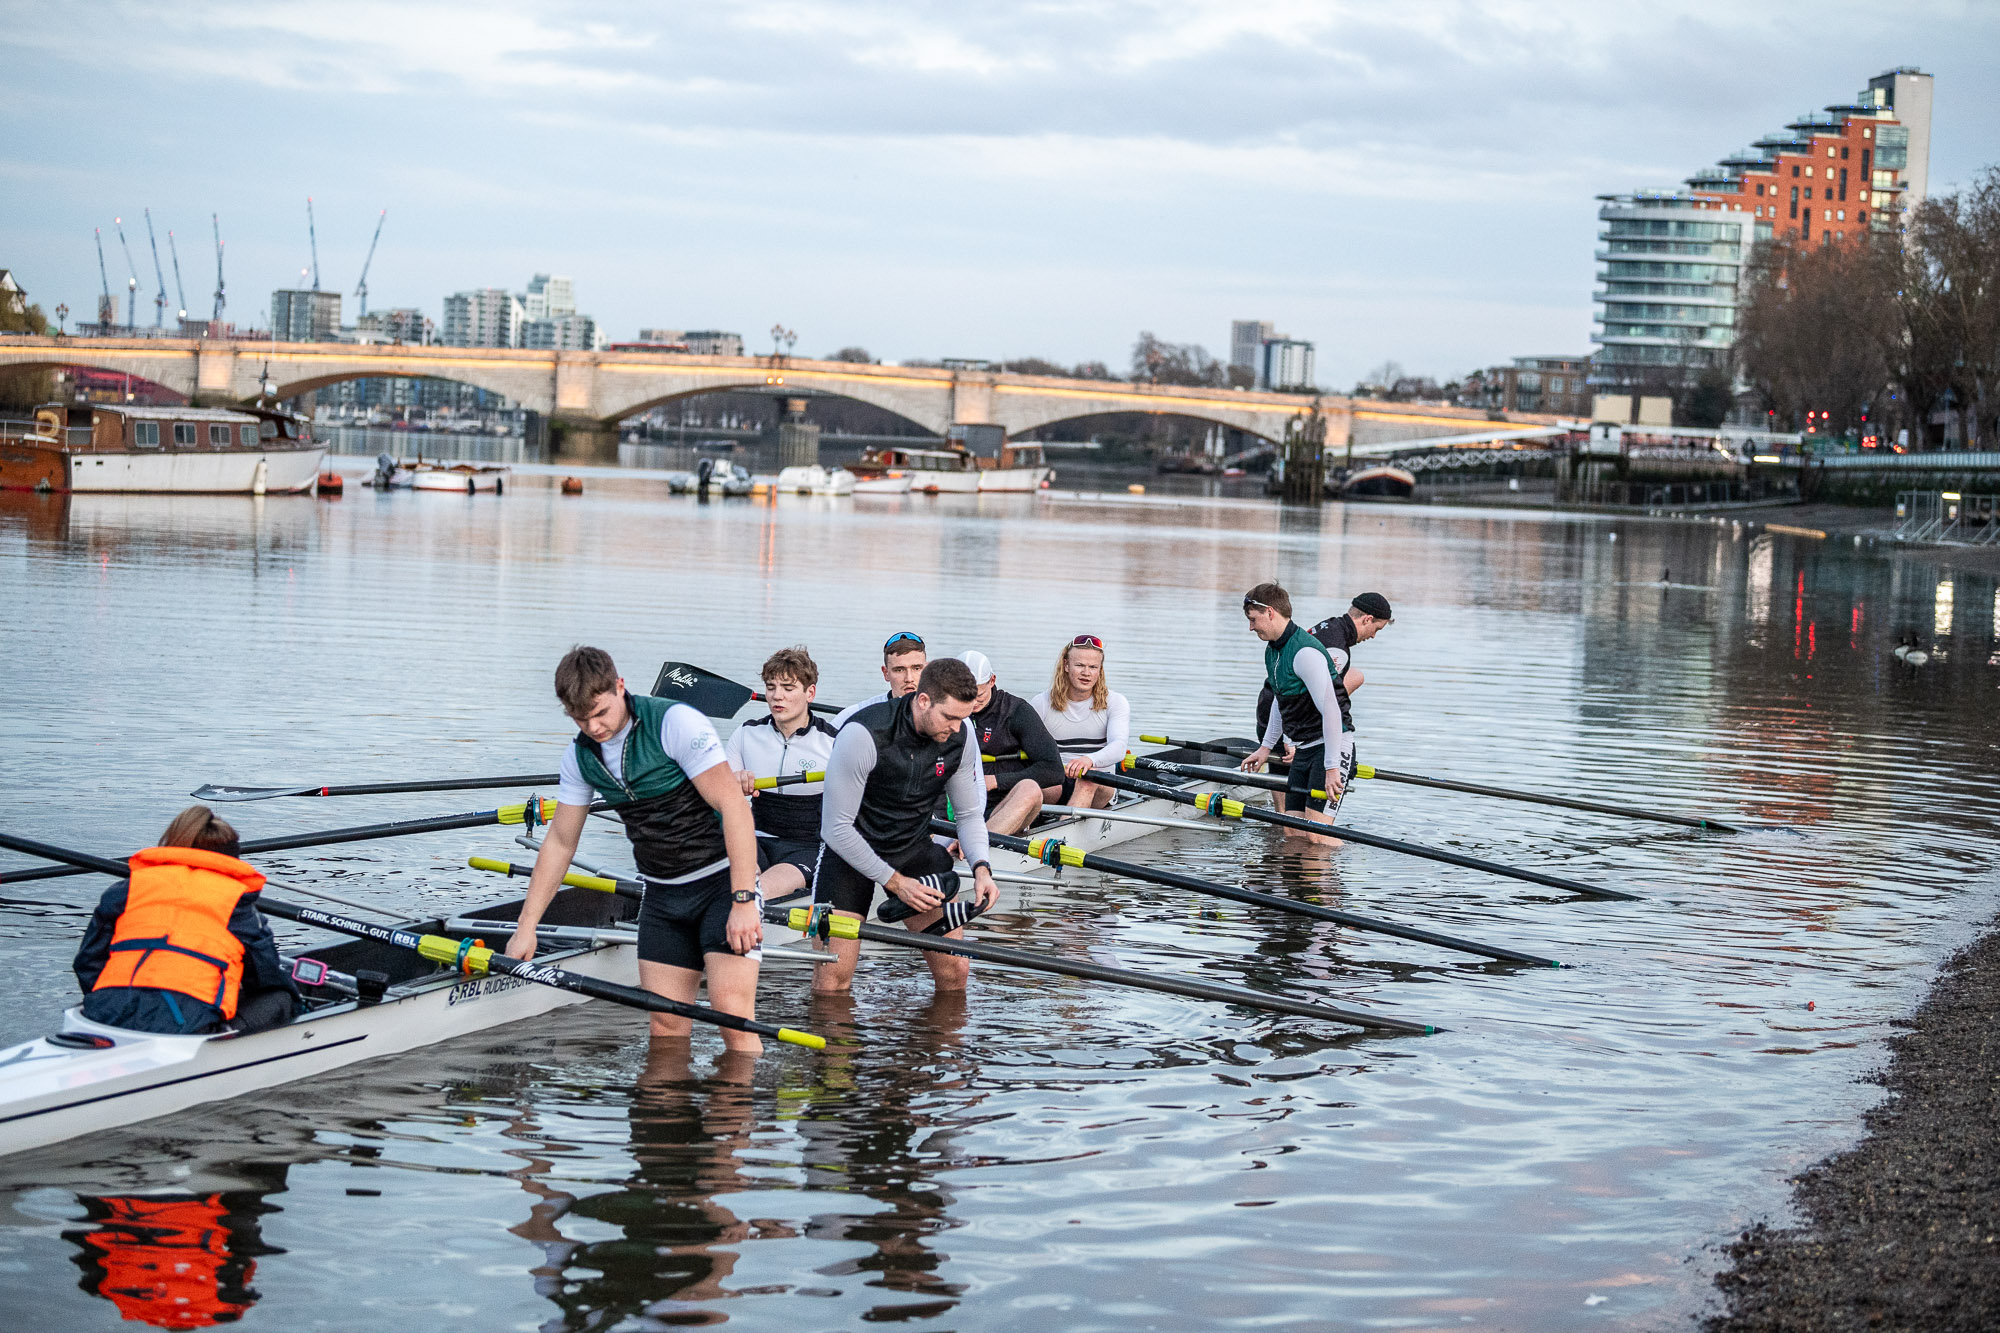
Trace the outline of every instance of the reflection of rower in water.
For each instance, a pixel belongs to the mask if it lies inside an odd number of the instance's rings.
[[[285,1164],[245,1164],[234,1166],[235,1172],[272,1173],[270,1188],[200,1194],[79,1197],[89,1227],[66,1230],[62,1235],[79,1250],[72,1260],[82,1271],[81,1289],[112,1302],[124,1320],[181,1330],[239,1321],[259,1298],[252,1286],[256,1257],[285,1252],[262,1241],[259,1216],[279,1210],[262,1202],[267,1194],[286,1191]]]
[[[538,1282],[538,1290],[565,1313],[564,1328],[610,1328],[634,1320],[648,1327],[694,1320],[694,1311],[673,1309],[674,1304],[716,1301],[733,1295],[724,1286],[735,1271],[741,1245],[754,1239],[790,1239],[798,1232],[763,1219],[754,1226],[727,1206],[728,1196],[762,1189],[762,1182],[744,1173],[741,1155],[750,1150],[757,1124],[752,1083],[755,1059],[746,1052],[724,1051],[710,1076],[696,1077],[687,1045],[654,1042],[632,1092],[629,1115],[633,1171],[621,1187],[566,1199],[558,1217],[542,1217],[528,1228],[558,1269],[554,1281]],[[578,1242],[550,1240],[567,1229],[601,1234],[603,1227],[617,1230],[616,1237]],[[598,1224],[587,1228],[563,1226],[571,1216]]]

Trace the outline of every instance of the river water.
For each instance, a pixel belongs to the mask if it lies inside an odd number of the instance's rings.
[[[920,961],[872,955],[850,1006],[767,988],[761,1016],[826,1033],[826,1053],[781,1048],[743,1069],[698,1035],[691,1064],[647,1047],[641,1019],[596,1005],[0,1165],[0,1300],[42,1329],[99,1329],[150,1313],[136,1268],[178,1242],[189,1309],[254,1328],[643,1329],[726,1323],[751,1329],[1574,1328],[1674,1326],[1704,1303],[1719,1239],[1785,1206],[1787,1174],[1852,1140],[1885,1039],[1944,956],[1993,913],[1999,670],[1994,580],[1851,544],[1721,525],[1373,505],[1291,512],[1257,501],[1073,495],[695,503],[647,480],[591,478],[582,498],[525,476],[504,497],[350,491],[346,499],[0,496],[7,702],[0,737],[12,829],[107,851],[149,843],[200,782],[319,782],[552,770],[567,732],[548,685],[556,657],[582,640],[608,647],[638,683],[672,657],[749,678],[772,647],[808,643],[833,701],[876,690],[877,644],[896,629],[991,655],[1007,688],[1033,693],[1071,634],[1097,632],[1141,730],[1243,735],[1261,670],[1236,604],[1244,586],[1275,575],[1314,619],[1368,589],[1390,597],[1398,622],[1356,653],[1361,759],[1391,768],[1709,813],[1760,827],[1733,837],[1366,781],[1343,815],[1357,827],[1630,889],[1644,902],[1598,902],[1362,847],[1308,853],[1255,826],[1127,843],[1120,855],[1552,954],[1569,970],[1523,970],[1088,875],[982,936],[1427,1018],[1446,1032],[1393,1039],[1167,997],[977,967],[965,1004],[934,1003]],[[463,858],[514,850],[495,829],[263,857],[272,875],[424,914],[504,897]],[[0,1042],[41,1034],[75,993],[66,966],[96,886],[79,878],[0,888]],[[466,794],[234,806],[246,837],[480,807]],[[133,1224],[133,1198],[177,1187],[189,1212],[151,1234]],[[1920,669],[1891,656],[1905,634],[1933,651]]]

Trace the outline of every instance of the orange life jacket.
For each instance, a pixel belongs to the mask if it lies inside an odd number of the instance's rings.
[[[124,1319],[169,1329],[193,1329],[237,1320],[251,1308],[247,1288],[254,1265],[234,1255],[221,1195],[187,1199],[111,1198],[100,1200],[107,1215],[100,1229],[84,1236],[82,1244],[100,1255],[101,1281],[85,1284],[115,1304]],[[227,1271],[240,1266],[240,1275]]]
[[[229,921],[241,897],[259,892],[266,878],[247,863],[219,853],[184,847],[155,847],[132,855],[127,904],[114,929],[109,958],[93,989],[145,987],[177,992],[218,1008],[226,1019],[235,1017],[243,968],[244,944],[229,930]]]

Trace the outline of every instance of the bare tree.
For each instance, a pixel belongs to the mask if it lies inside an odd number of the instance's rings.
[[[1752,258],[1748,297],[1741,311],[1737,349],[1746,375],[1782,425],[1797,427],[1819,413],[1834,432],[1855,431],[1874,407],[1895,366],[1900,320],[1896,295],[1898,259],[1892,239],[1870,237],[1822,247],[1788,241],[1762,244]]]
[[[1925,394],[1920,420],[1926,421],[1947,392],[1959,418],[1961,438],[1968,444],[1993,438],[2000,420],[2000,301],[2000,168],[1987,168],[1966,194],[1932,197],[1911,214],[1903,276],[1912,363],[1908,387],[1912,408],[1919,408],[1919,393]]]
[[[1175,344],[1161,340],[1149,331],[1142,331],[1132,349],[1132,375],[1134,380],[1158,384],[1222,387],[1228,383],[1225,366],[1198,344]]]
[[[846,346],[828,355],[827,360],[831,361],[866,364],[872,364],[875,360],[865,348],[858,346]]]

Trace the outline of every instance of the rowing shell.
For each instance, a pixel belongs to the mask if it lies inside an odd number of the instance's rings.
[[[139,1033],[95,1023],[73,1008],[64,1014],[60,1033],[0,1051],[0,1157],[111,1130],[542,1015],[586,997],[500,975],[468,977],[438,968],[410,952],[372,941],[350,940],[304,950],[295,957],[329,968],[328,982],[301,987],[307,1008],[293,1023],[261,1033],[185,1036]],[[559,891],[544,917],[551,947],[537,957],[574,973],[636,985],[636,948],[619,937],[632,928],[637,906],[630,900],[579,887]],[[1035,829],[1092,852],[1179,824],[1172,802],[1147,798],[1119,802],[1107,812],[1125,818],[1072,817]],[[1012,876],[1053,884],[1055,873],[1024,856],[995,849],[992,864],[1009,875],[996,911],[1018,910],[1035,887]],[[792,992],[821,957],[802,942],[765,948],[765,978]],[[468,914],[497,926],[485,936],[495,946],[523,904],[515,898]],[[341,979],[372,970],[389,979],[378,1001],[364,1004]],[[408,927],[421,932],[466,934],[435,919]]]

